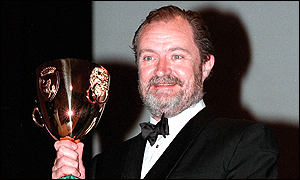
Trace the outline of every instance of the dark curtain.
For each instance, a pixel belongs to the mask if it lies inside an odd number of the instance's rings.
[[[1,122],[1,178],[51,178],[51,170],[55,157],[54,141],[47,131],[35,125],[32,119],[31,114],[34,107],[34,100],[36,95],[35,78],[35,68],[43,62],[65,57],[86,59],[91,60],[92,45],[91,40],[91,2],[40,2],[1,2]],[[91,144],[90,140],[86,140],[85,145],[85,153],[84,158],[88,164],[91,154]]]

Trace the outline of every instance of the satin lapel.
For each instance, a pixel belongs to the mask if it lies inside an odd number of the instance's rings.
[[[131,142],[129,145],[127,154],[124,166],[124,170],[122,174],[122,179],[140,179],[142,165],[145,147],[146,144],[146,140],[143,139],[140,132],[140,134],[138,135],[132,139],[131,138]]]
[[[158,160],[153,166],[150,170],[145,177],[145,179],[151,179],[155,178],[160,179],[166,179],[172,172],[172,171],[176,166],[176,165],[184,155],[185,153],[189,148],[195,138],[196,137],[200,134],[205,127],[207,123],[211,118],[212,120],[212,116],[208,113],[206,108],[205,108],[201,111],[188,122],[175,138],[171,143],[169,146]]]

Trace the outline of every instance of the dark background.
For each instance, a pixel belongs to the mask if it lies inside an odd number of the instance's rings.
[[[1,2],[1,132],[1,178],[51,178],[51,170],[55,157],[54,141],[45,129],[36,126],[32,119],[31,114],[35,105],[34,100],[36,95],[35,78],[35,68],[43,62],[55,59],[68,57],[92,60],[92,8],[90,2],[59,2],[34,3],[24,2]],[[273,123],[268,119],[258,119],[248,110],[242,106],[240,98],[242,80],[251,62],[251,51],[247,31],[236,14],[225,14],[214,8],[207,8],[198,10],[207,22],[211,31],[216,50],[216,62],[210,79],[206,83],[205,88],[207,92],[205,99],[206,104],[220,115],[235,118],[245,118],[266,123],[273,129],[279,143],[280,157],[278,164],[280,178],[299,178],[299,128],[294,126],[282,123]],[[103,149],[107,148],[113,144],[124,140],[125,136],[136,124],[142,109],[137,89],[137,72],[134,66],[115,63],[113,58],[108,60],[109,64],[103,64],[111,74],[111,84],[109,100],[97,130],[100,135],[101,143]],[[84,161],[87,165],[91,157],[91,139],[85,139]],[[286,122],[280,118],[273,122]]]
[[[34,99],[36,95],[35,76],[35,68],[43,62],[60,58],[70,57],[91,60],[92,45],[91,36],[91,3],[69,2],[50,2],[42,3],[37,1],[32,3],[26,2],[15,2],[1,2],[1,125],[1,178],[51,178],[51,169],[55,158],[54,139],[48,134],[46,130],[35,125],[31,116],[34,106]],[[90,140],[86,140],[85,145],[85,158],[87,163],[88,161],[91,149],[91,144]]]

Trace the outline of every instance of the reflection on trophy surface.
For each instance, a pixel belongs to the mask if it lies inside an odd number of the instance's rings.
[[[49,133],[55,140],[66,139],[74,140],[78,141],[83,139],[89,131],[96,127],[103,113],[108,97],[110,78],[108,71],[103,67],[85,60],[67,58],[47,62],[41,65],[36,69],[37,91],[37,107],[35,107],[32,114],[34,122],[39,126],[46,128]]]

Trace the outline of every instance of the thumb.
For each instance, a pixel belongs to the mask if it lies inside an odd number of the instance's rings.
[[[76,152],[77,152],[79,156],[78,155],[79,159],[82,159],[82,157],[84,145],[82,142],[78,142],[80,143],[77,143],[77,147]]]

